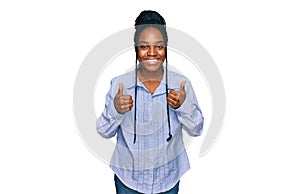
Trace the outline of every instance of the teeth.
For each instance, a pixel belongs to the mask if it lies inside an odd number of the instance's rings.
[[[144,61],[148,64],[154,65],[157,64],[159,60],[157,59],[149,59]]]

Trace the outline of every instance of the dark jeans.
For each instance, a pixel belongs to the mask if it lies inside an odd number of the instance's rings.
[[[115,174],[114,177],[116,190],[116,194],[141,194],[140,192],[133,190],[129,188],[121,182],[121,181]],[[178,183],[171,189],[165,192],[159,194],[178,194],[179,188],[179,180]]]

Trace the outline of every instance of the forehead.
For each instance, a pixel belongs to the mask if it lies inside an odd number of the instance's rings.
[[[139,42],[143,41],[148,42],[154,42],[163,41],[163,38],[161,33],[157,28],[151,27],[147,27],[149,28],[145,28],[141,33],[139,38]]]

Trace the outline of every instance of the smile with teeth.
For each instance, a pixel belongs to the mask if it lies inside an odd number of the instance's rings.
[[[157,59],[149,59],[144,61],[149,64],[155,64],[160,61]]]

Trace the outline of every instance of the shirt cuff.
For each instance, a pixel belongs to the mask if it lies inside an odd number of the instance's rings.
[[[173,110],[179,114],[184,115],[185,115],[190,113],[193,109],[193,103],[189,101],[186,99],[180,107],[176,109]]]
[[[116,120],[119,124],[119,126],[122,122],[124,118],[124,114],[122,114],[118,113],[113,103],[112,104],[110,108],[111,112],[111,114],[112,118],[116,119]]]

